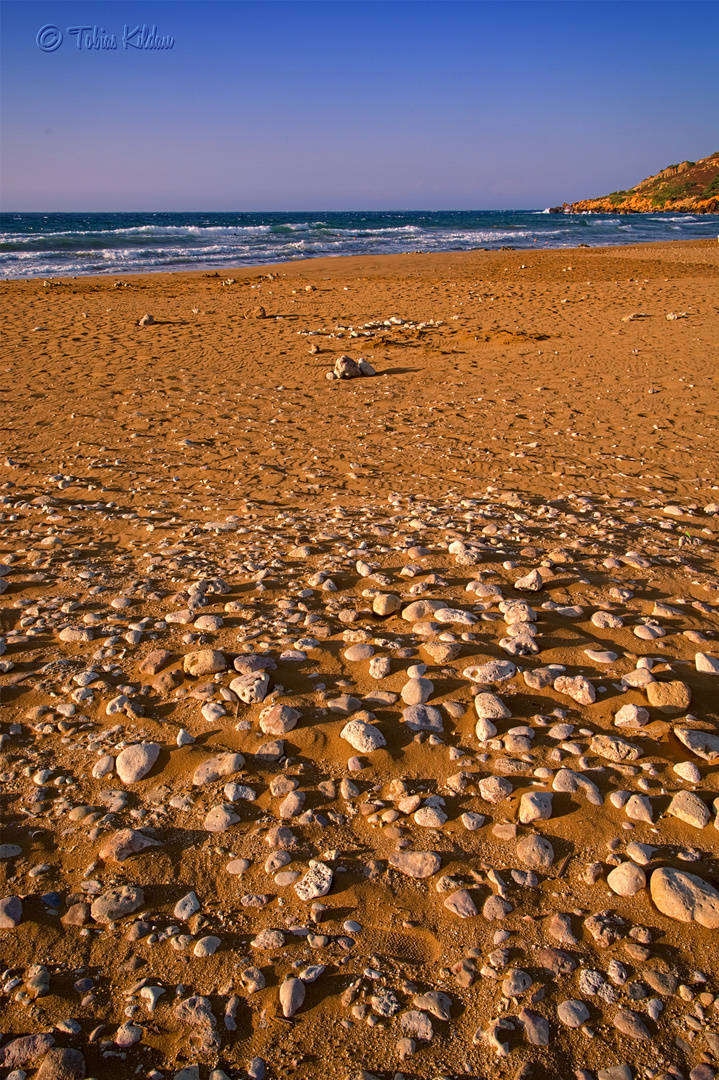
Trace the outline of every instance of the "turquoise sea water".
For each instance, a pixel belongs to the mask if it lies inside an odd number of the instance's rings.
[[[550,214],[541,210],[419,212],[421,211],[224,213],[60,213],[4,214],[0,216],[0,278],[211,269],[305,259],[310,257],[411,252],[461,251],[508,246],[519,248],[597,246],[718,236],[719,215],[673,215],[667,214],[611,215]]]

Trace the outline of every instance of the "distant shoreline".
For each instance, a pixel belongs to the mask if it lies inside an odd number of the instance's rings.
[[[301,271],[304,277],[309,273],[314,280],[324,274],[334,277],[358,273],[371,276],[397,275],[402,278],[410,274],[448,272],[453,268],[464,271],[469,266],[477,266],[477,259],[487,260],[487,270],[495,273],[497,256],[517,264],[515,270],[532,267],[519,261],[528,257],[527,249],[505,248],[500,250],[482,249],[425,253],[412,252],[377,255],[331,255],[239,266],[228,265],[220,268],[179,269],[174,271],[162,269],[140,272],[118,272],[98,275],[84,274],[47,278],[49,287],[76,286],[112,287],[112,279],[130,284],[173,282],[191,282],[206,279],[236,283],[268,275],[285,276]],[[692,240],[650,241],[623,245],[565,248],[531,248],[531,258],[542,261],[558,256],[592,257],[592,262],[598,256],[622,258],[644,254],[657,256],[667,249],[677,251],[716,250],[717,242],[714,237]],[[35,277],[3,279],[0,286],[18,286],[36,284],[46,279]]]
[[[615,247],[627,244],[714,238],[719,230],[719,217],[658,214],[555,214],[545,211],[350,212],[253,214],[249,213],[120,213],[3,215],[0,236],[0,279],[65,278],[187,271],[215,272],[275,264],[289,265],[317,258],[396,255],[508,250],[572,250],[583,245],[593,248]]]

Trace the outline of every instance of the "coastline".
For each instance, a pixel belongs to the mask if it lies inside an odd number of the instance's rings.
[[[280,262],[301,264],[310,258],[401,254],[544,249],[569,250],[581,244],[599,248],[637,243],[668,242],[686,239],[715,239],[719,226],[719,216],[636,214],[629,218],[619,214],[553,214],[547,211],[359,212],[327,213],[318,218],[306,213],[182,213],[2,215],[0,274],[4,280],[14,277],[111,276],[115,273],[215,271],[228,267],[248,268]]]

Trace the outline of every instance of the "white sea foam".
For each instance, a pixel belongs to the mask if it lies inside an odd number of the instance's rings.
[[[630,222],[624,216],[572,215],[551,216],[541,210],[497,212],[374,212],[306,214],[234,214],[82,215],[60,214],[35,215],[5,214],[0,235],[0,274],[2,278],[152,271],[164,268],[175,270],[245,266],[317,256],[422,251],[464,250],[507,246],[536,250],[540,247],[568,248],[591,236],[592,244],[608,245],[626,242],[630,231],[633,241],[668,239],[678,231],[688,237],[716,236],[719,215],[633,215]]]

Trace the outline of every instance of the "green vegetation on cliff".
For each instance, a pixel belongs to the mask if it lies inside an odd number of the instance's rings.
[[[687,161],[667,167],[657,174],[642,181],[632,189],[615,191],[606,196],[563,205],[561,209],[567,212],[629,213],[656,212],[719,213],[719,151],[697,162]]]

